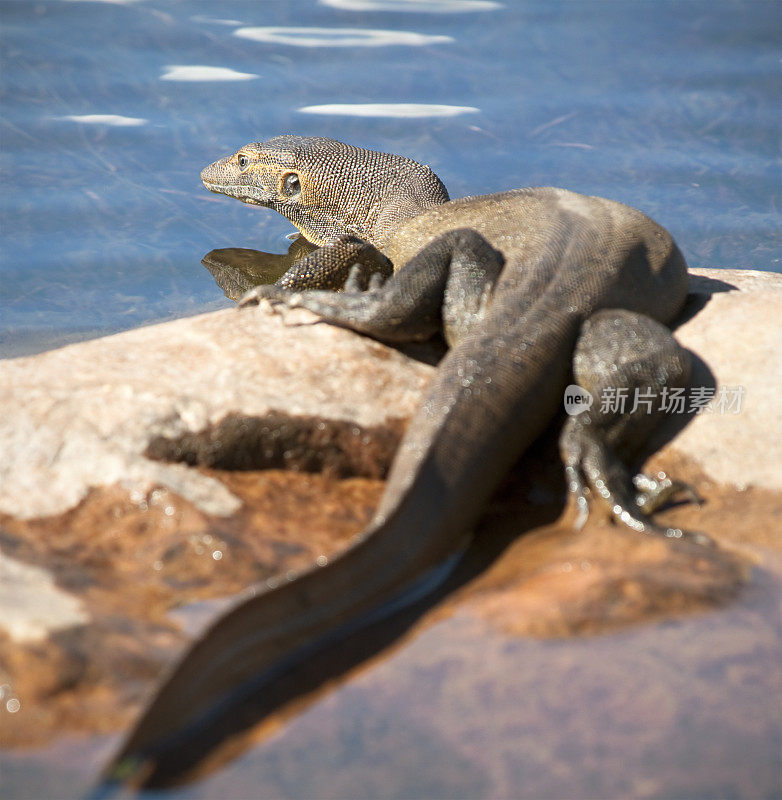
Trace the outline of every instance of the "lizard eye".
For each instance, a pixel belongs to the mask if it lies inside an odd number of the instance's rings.
[[[240,154],[237,158],[238,165],[241,169],[245,169],[249,165],[250,161],[249,157],[244,154]]]
[[[301,186],[299,176],[294,173],[288,173],[283,177],[282,186],[283,194],[289,197],[296,195],[301,191]]]

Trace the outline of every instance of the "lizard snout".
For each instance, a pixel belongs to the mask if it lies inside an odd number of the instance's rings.
[[[228,185],[231,171],[228,162],[230,158],[223,158],[206,166],[201,172],[200,176],[202,181],[207,188],[214,186]]]

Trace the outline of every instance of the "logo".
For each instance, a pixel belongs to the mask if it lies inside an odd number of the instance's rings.
[[[578,385],[571,384],[567,386],[564,395],[564,406],[567,414],[573,416],[589,409],[593,402],[593,398],[591,394]]]

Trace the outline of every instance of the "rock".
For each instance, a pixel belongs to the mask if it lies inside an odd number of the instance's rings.
[[[241,504],[220,483],[181,464],[150,459],[149,448],[168,455],[178,442],[182,458],[215,464],[232,449],[218,440],[239,434],[254,441],[257,461],[243,467],[277,466],[296,459],[303,433],[318,437],[327,467],[329,451],[334,460],[345,454],[354,461],[366,460],[367,443],[384,437],[374,464],[364,464],[364,474],[383,473],[399,435],[399,423],[413,412],[433,367],[409,359],[392,349],[339,328],[320,323],[289,326],[281,318],[258,308],[241,313],[230,309],[143,328],[33,356],[0,362],[0,447],[5,455],[0,466],[0,512],[23,519],[61,514],[81,502],[90,489],[118,484],[133,492],[145,492],[153,485],[168,487],[207,513],[229,515]],[[200,439],[212,441],[199,448]]]
[[[51,573],[11,558],[0,551],[0,606],[3,610],[0,626],[17,642],[30,642],[42,640],[53,631],[87,623],[88,618],[79,599],[55,586]]]
[[[242,313],[230,309],[135,330],[26,358],[6,360],[0,365],[0,447],[6,456],[0,464],[0,512],[23,519],[60,514],[79,503],[91,488],[119,484],[131,491],[146,491],[153,485],[167,486],[207,513],[227,515],[237,511],[240,502],[216,481],[167,458],[215,466],[254,468],[274,466],[312,468],[312,452],[319,454],[314,466],[352,474],[381,475],[390,457],[404,421],[414,410],[433,368],[383,345],[324,323],[292,325],[259,307]],[[782,489],[782,421],[775,409],[782,365],[778,347],[782,309],[782,277],[757,271],[695,270],[693,285],[700,311],[677,329],[677,337],[711,369],[719,386],[743,388],[741,413],[704,413],[697,415],[669,446],[694,458],[717,481]],[[285,319],[314,320],[301,311]],[[367,455],[367,443],[377,444],[375,453]],[[698,376],[708,382],[703,364]]]
[[[282,319],[260,307],[244,311],[226,310],[144,328],[34,356],[0,362],[0,547],[25,569],[36,564],[35,583],[61,593],[64,616],[37,615],[33,640],[24,624],[37,607],[26,591],[15,592],[12,616],[0,620],[0,663],[6,663],[8,691],[21,702],[11,743],[40,743],[62,728],[109,732],[129,724],[146,694],[203,623],[249,586],[338,551],[369,519],[404,424],[417,407],[439,353],[435,346],[418,350],[423,361],[295,311]],[[574,636],[711,607],[734,597],[748,576],[750,559],[765,559],[779,548],[770,533],[780,513],[780,422],[774,404],[780,373],[775,343],[781,341],[782,283],[780,276],[748,271],[696,270],[690,316],[676,331],[680,341],[699,356],[698,378],[705,386],[744,387],[741,413],[700,413],[653,458],[652,465],[695,483],[708,502],[701,508],[683,505],[661,513],[661,523],[703,530],[731,547],[702,554],[635,536],[594,520],[577,536],[562,511],[562,471],[552,447],[531,455],[485,517],[468,563],[483,576],[422,617],[421,627],[434,624],[443,614],[478,618],[507,636]]]
[[[669,445],[670,449],[694,459],[713,480],[741,487],[752,486],[782,490],[782,415],[779,411],[779,399],[782,393],[782,278],[779,274],[751,270],[693,269],[690,313],[697,312],[675,330],[675,334],[680,343],[698,356],[692,383],[710,385],[709,372],[713,373],[717,399],[714,408],[696,415]],[[725,389],[728,402],[738,399],[741,407],[721,410],[718,405],[721,387]]]

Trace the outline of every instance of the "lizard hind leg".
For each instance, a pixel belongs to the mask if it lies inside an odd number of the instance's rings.
[[[565,467],[569,491],[575,497],[578,512],[576,527],[585,524],[590,504],[602,506],[614,521],[639,532],[662,535],[668,538],[688,537],[707,544],[708,537],[658,525],[648,516],[678,493],[686,492],[697,501],[698,497],[692,488],[661,473],[655,476],[632,475],[628,466],[637,458],[650,436],[663,420],[666,412],[660,399],[674,391],[683,391],[689,383],[690,362],[688,353],[679,346],[667,328],[645,316],[622,310],[606,310],[597,313],[584,322],[574,353],[573,373],[576,383],[592,396],[592,406],[568,418],[560,438],[560,449]]]

